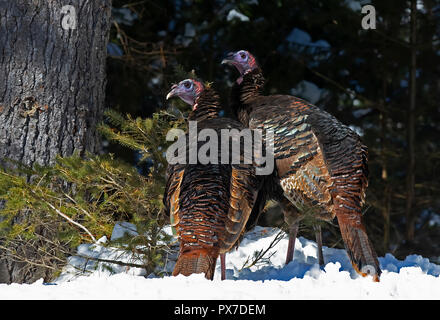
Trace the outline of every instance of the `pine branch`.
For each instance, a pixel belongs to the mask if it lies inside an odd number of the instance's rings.
[[[50,203],[42,199],[43,202],[47,205],[59,215],[65,219],[70,223],[80,228],[86,232],[91,238],[93,242],[96,242],[96,240],[92,233],[85,227],[79,223],[73,220],[66,215],[62,212],[56,208]]]
[[[86,153],[84,158],[76,154],[67,158],[57,157],[54,166],[27,166],[18,163],[0,171],[0,200],[6,201],[1,213],[0,235],[8,244],[23,243],[33,250],[32,241],[39,237],[37,230],[46,225],[51,225],[51,234],[61,243],[47,242],[48,256],[52,252],[56,261],[51,270],[55,272],[55,266],[68,256],[67,251],[62,249],[63,246],[72,248],[85,240],[96,242],[97,238],[110,235],[116,221],[129,221],[135,224],[144,236],[133,239],[125,239],[130,247],[142,245],[146,260],[146,265],[131,265],[145,268],[152,273],[162,262],[163,246],[158,244],[167,238],[161,231],[166,221],[163,212],[162,198],[165,185],[164,175],[166,167],[166,160],[163,152],[169,143],[164,138],[169,128],[184,128],[184,119],[181,113],[159,112],[146,119],[123,116],[113,111],[106,111],[106,124],[100,124],[100,131],[111,140],[141,152],[143,160],[152,159],[152,166],[147,177],[141,175],[135,167],[118,160],[113,159],[113,155],[95,156]],[[27,257],[24,252],[7,252],[13,259],[31,260],[36,264],[42,264],[46,261],[43,256]],[[19,221],[15,220],[18,215],[26,217]],[[20,213],[24,211],[33,212],[27,216]]]
[[[101,262],[114,264],[131,267],[141,268],[145,268],[145,265],[141,264],[137,264],[119,261],[118,260],[114,260],[98,258],[88,256],[86,255],[76,254],[74,255],[85,259]]]
[[[276,251],[272,252],[268,257],[264,257],[269,251],[270,250],[274,248],[284,236],[285,232],[281,229],[266,249],[262,249],[254,252],[252,261],[249,261],[251,257],[248,257],[239,270],[239,272],[247,268],[250,268],[255,265],[262,262],[267,261],[276,253]]]
[[[7,256],[13,259],[13,261],[19,262],[23,262],[32,265],[46,268],[50,269],[54,271],[57,271],[57,268],[54,267],[49,265],[36,262],[30,259],[24,258],[24,256],[16,254],[15,250],[12,250],[12,249],[2,245],[0,245],[0,249],[1,249],[8,253]]]

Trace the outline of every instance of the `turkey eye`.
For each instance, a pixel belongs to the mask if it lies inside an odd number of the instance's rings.
[[[191,87],[191,83],[189,82],[185,82],[184,84],[185,88],[189,89]]]
[[[244,60],[246,58],[246,54],[245,53],[241,53],[241,58]]]

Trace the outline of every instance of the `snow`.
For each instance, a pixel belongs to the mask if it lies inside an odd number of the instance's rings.
[[[196,31],[194,25],[190,23],[186,23],[185,25],[185,29],[184,36],[187,37],[191,38],[195,36],[196,35]]]
[[[131,26],[135,23],[133,22],[138,19],[138,15],[134,12],[128,8],[112,8],[113,17],[116,21],[117,23],[126,25]]]
[[[281,44],[278,48],[278,50],[282,51],[286,48],[293,51],[297,53],[302,53],[307,54],[314,55],[314,61],[309,63],[309,67],[316,67],[319,61],[327,60],[330,56],[330,52],[331,46],[327,41],[322,39],[312,42],[312,39],[309,33],[301,29],[295,27],[291,31],[285,40],[286,44]]]
[[[316,104],[320,99],[324,98],[327,93],[327,91],[318,87],[317,85],[311,82],[304,80],[302,80],[302,81],[298,83],[296,87],[291,89],[291,91],[290,91],[292,95],[300,97],[312,103],[312,104]]]
[[[133,236],[139,235],[137,231],[136,226],[130,223],[124,221],[122,222],[117,222],[114,227],[112,233],[110,241],[111,240],[116,240],[121,238],[126,234]]]
[[[327,50],[331,47],[330,45],[327,41],[323,40],[318,40],[314,42],[312,42],[311,36],[305,31],[298,28],[294,28],[287,37],[286,40],[289,44],[297,44],[311,47],[315,47],[319,49],[326,50]]]
[[[192,42],[197,33],[196,31],[196,27],[191,23],[187,22],[186,24],[185,22],[184,35],[180,34],[174,39],[174,43],[179,45],[183,45],[184,47],[188,47]],[[175,28],[175,24],[172,20],[169,25],[169,30],[173,30]]]
[[[294,28],[291,32],[287,37],[286,40],[289,42],[293,42],[301,44],[308,45],[311,43],[311,36],[306,32],[305,31],[298,28]]]
[[[44,284],[42,279],[32,284],[0,284],[0,299],[156,299],[171,300],[252,299],[279,300],[294,299],[440,299],[440,267],[419,255],[411,255],[402,261],[389,254],[379,258],[382,270],[381,281],[377,283],[372,281],[370,277],[363,278],[354,271],[344,250],[323,247],[325,266],[321,267],[317,264],[316,242],[301,237],[297,238],[293,262],[283,265],[288,243],[287,235],[283,234],[282,238],[262,262],[240,271],[247,258],[252,256],[255,251],[268,248],[280,229],[257,227],[246,234],[238,249],[227,254],[226,258],[227,280],[221,282],[219,263],[213,281],[206,280],[202,274],[194,274],[189,277],[179,276],[175,277],[167,276],[161,278],[152,274],[147,276],[141,268],[112,265],[85,259],[86,256],[104,259],[116,259],[127,262],[140,263],[140,257],[133,257],[129,252],[109,246],[106,238],[102,238],[94,244],[83,244],[79,246],[77,256],[69,258],[69,264],[51,286]],[[116,226],[114,234],[122,236],[124,229],[134,233],[133,225],[121,223]],[[173,269],[176,253],[168,255],[169,262],[164,269],[169,272]],[[171,247],[177,249],[177,241]],[[167,228],[167,232],[171,234],[171,228]]]
[[[107,46],[107,51],[108,55],[113,56],[114,56],[118,57],[123,56],[123,51],[117,44],[110,42],[109,42]]]
[[[433,215],[429,222],[429,226],[433,227],[434,226],[439,225],[440,227],[440,215],[438,214],[433,214]]]
[[[230,10],[227,16],[227,21],[230,21],[235,19],[239,19],[239,20],[244,22],[249,21],[249,17],[248,17],[245,15],[234,9]]]
[[[361,11],[362,6],[366,5],[371,3],[371,1],[367,0],[345,0],[344,3],[347,7],[354,11]]]
[[[351,9],[351,10],[356,11],[360,11],[361,9],[361,4],[357,1],[350,0],[346,0],[345,3],[345,5]]]
[[[353,125],[349,125],[349,128],[355,132],[361,137],[365,136],[364,135],[364,131],[361,127]]]
[[[357,109],[352,111],[352,113],[355,118],[359,118],[371,112],[372,110],[371,108],[367,108],[365,109]],[[354,103],[353,101],[353,105],[356,106],[358,106]],[[356,101],[355,99],[354,101]],[[357,101],[359,101],[358,99]]]

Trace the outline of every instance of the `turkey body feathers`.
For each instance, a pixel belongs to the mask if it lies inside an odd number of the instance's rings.
[[[224,166],[206,165],[189,165],[180,170],[172,177],[177,177],[178,185],[170,194],[170,199],[175,202],[170,204],[172,226],[176,228],[180,243],[179,257],[172,275],[182,274],[186,276],[196,273],[205,273],[206,278],[212,279],[217,258],[223,245],[225,235],[224,228],[228,206],[230,170]]]
[[[232,104],[241,122],[253,129],[272,130],[274,134],[274,153],[276,168],[274,176],[282,188],[284,195],[298,210],[290,219],[289,224],[296,223],[303,218],[301,212],[312,209],[313,214],[319,219],[330,220],[337,216],[342,236],[352,263],[361,274],[367,265],[372,268],[377,277],[380,275],[379,263],[375,252],[366,234],[362,219],[361,208],[365,201],[365,195],[368,184],[367,147],[363,145],[358,135],[330,114],[299,98],[287,95],[277,95],[265,96],[261,95],[264,79],[260,69],[255,69],[244,76],[240,85],[236,84],[232,92]],[[276,199],[276,194],[270,196]]]
[[[219,254],[229,251],[238,241],[242,233],[255,204],[260,183],[252,164],[244,164],[241,160],[239,164],[179,164],[169,165],[167,169],[167,183],[164,198],[165,209],[170,215],[171,223],[176,229],[180,244],[179,257],[172,275],[182,274],[187,275],[194,273],[205,273],[205,277],[209,279],[213,278],[216,261]],[[218,101],[212,96],[206,97],[212,91],[208,90],[197,103],[197,108],[188,119],[197,120],[197,130],[210,129],[215,131],[220,139],[222,129],[235,129],[240,130],[244,128],[241,123],[225,118],[219,118],[212,103]],[[189,160],[190,145],[197,144],[197,151],[206,143],[201,141],[189,141],[188,133],[185,138],[187,142],[186,146],[187,158]],[[219,140],[217,144],[219,148],[224,141]]]
[[[272,130],[274,134],[274,152],[277,174],[283,189],[287,194],[288,198],[304,198],[300,203],[325,206],[331,215],[327,219],[333,219],[335,211],[331,209],[332,202],[332,196],[336,196],[335,191],[343,199],[343,205],[359,212],[365,200],[365,194],[368,183],[367,147],[362,144],[357,134],[326,112],[300,99],[289,96],[268,96],[251,102],[252,111],[249,115],[249,127],[264,130]],[[294,196],[295,190],[301,193]],[[349,202],[354,200],[357,204]],[[350,197],[342,197],[343,194]]]

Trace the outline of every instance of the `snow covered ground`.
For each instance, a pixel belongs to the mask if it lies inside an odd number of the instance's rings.
[[[180,276],[176,277],[166,276],[162,278],[145,275],[143,270],[139,268],[113,265],[109,269],[109,264],[87,260],[77,256],[69,258],[69,264],[57,280],[51,284],[45,284],[40,280],[32,284],[22,284],[0,285],[0,299],[168,299],[172,300],[223,299],[263,299],[267,300],[294,299],[440,299],[440,266],[432,263],[427,259],[417,255],[410,255],[403,261],[398,260],[390,254],[379,258],[382,270],[381,282],[375,283],[369,278],[359,277],[354,271],[344,250],[324,247],[325,266],[321,267],[317,264],[316,243],[301,237],[296,240],[294,260],[285,267],[284,262],[287,245],[286,234],[269,253],[270,259],[263,260],[260,264],[239,271],[248,257],[252,257],[253,253],[263,248],[267,248],[279,231],[278,229],[257,227],[252,231],[247,233],[239,248],[227,254],[227,280],[220,281],[220,268],[218,263],[214,281],[206,280],[203,275],[198,274],[188,277]],[[87,256],[103,259],[117,259],[124,262],[139,263],[137,259],[119,249],[104,246],[107,239],[100,239],[96,245],[85,244],[78,247],[78,255]],[[171,271],[174,265],[175,255],[170,255],[165,271]],[[112,239],[120,232],[116,227]]]

